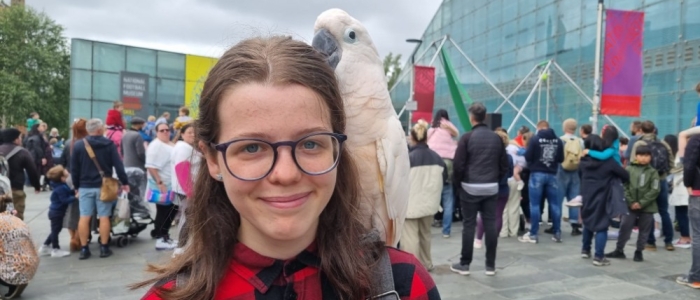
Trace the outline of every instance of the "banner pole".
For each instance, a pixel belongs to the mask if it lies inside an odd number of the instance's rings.
[[[601,92],[601,62],[602,40],[604,0],[598,0],[598,16],[597,23],[595,55],[594,70],[594,95],[593,100],[592,115],[590,119],[592,124],[593,132],[596,133],[598,126],[598,117],[600,108]]]

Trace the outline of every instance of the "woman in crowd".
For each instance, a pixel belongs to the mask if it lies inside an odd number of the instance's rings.
[[[406,299],[440,299],[432,278],[414,256],[385,246],[376,233],[365,228],[359,219],[359,176],[351,155],[343,146],[345,127],[345,110],[336,78],[325,57],[307,44],[287,37],[246,39],[226,52],[212,69],[204,85],[199,106],[199,118],[196,126],[198,145],[205,157],[196,179],[193,199],[197,204],[189,207],[186,214],[189,231],[188,244],[183,253],[162,266],[150,267],[157,276],[134,286],[142,287],[159,282],[143,299],[252,299],[257,294],[278,295],[279,299],[362,299],[396,293]]]
[[[428,132],[428,122],[420,120],[412,128],[411,135],[414,145],[409,154],[411,170],[410,175],[410,190],[408,207],[401,240],[401,249],[416,256],[426,269],[433,270],[431,255],[431,239],[430,224],[433,216],[438,210],[440,203],[441,192],[447,180],[447,169],[443,160],[438,154],[429,148],[426,142]]]
[[[520,207],[523,213],[524,217],[523,228],[520,228],[524,231],[529,230],[530,226],[530,212],[529,189],[529,181],[530,171],[527,167],[527,164],[522,164],[519,175],[522,183],[517,186],[520,191],[521,199],[520,203]],[[530,140],[533,136],[533,133],[528,131],[522,135],[522,139],[523,146],[520,146],[517,152],[517,156],[524,157],[526,147]]]
[[[53,166],[52,152],[48,141],[44,135],[48,125],[44,122],[33,125],[26,139],[26,148],[32,155],[36,167],[40,174],[41,175],[45,175],[48,170]],[[46,190],[49,182],[44,178],[42,182],[42,189]]]
[[[441,226],[442,232],[444,238],[449,238],[451,233],[451,228],[455,205],[453,188],[451,182],[453,166],[453,159],[457,145],[455,139],[458,135],[458,131],[454,125],[449,121],[449,117],[446,110],[440,109],[435,114],[432,125],[427,134],[427,144],[429,148],[437,153],[443,160],[447,168],[448,176],[448,180],[442,188],[441,197],[441,204],[443,209]]]
[[[188,204],[187,198],[192,196],[192,183],[201,159],[199,151],[194,151],[195,133],[195,128],[191,122],[182,126],[179,134],[182,140],[178,141],[173,148],[171,156],[172,166],[172,186],[179,205],[178,212],[180,216],[178,227],[180,235],[178,241],[178,248],[185,246],[187,238],[186,230],[182,230],[186,220],[186,216],[185,212]],[[176,253],[179,253],[181,250],[176,248]]]
[[[63,228],[67,229],[70,235],[70,251],[80,251],[80,242],[77,234],[78,222],[80,217],[79,208],[79,201],[76,199],[73,203],[68,206],[64,219]],[[63,165],[66,170],[70,170],[70,156],[72,155],[74,144],[88,135],[86,127],[86,120],[81,118],[75,120],[72,126],[72,138],[69,143],[67,143],[60,160],[60,164]],[[67,184],[72,188],[73,186],[71,177],[68,177]]]
[[[668,181],[671,184],[669,192],[669,205],[674,207],[675,211],[675,215],[680,233],[680,239],[673,241],[673,246],[677,248],[687,249],[691,247],[692,240],[691,239],[689,217],[688,213],[689,195],[687,188],[685,188],[683,181],[683,165],[681,161],[679,145],[679,139],[672,135],[665,135],[664,140],[671,148],[675,155],[675,166],[671,169]],[[695,119],[691,125],[691,126],[695,126]]]
[[[148,178],[146,192],[146,198],[148,201],[156,204],[156,217],[154,221],[154,229],[151,233],[152,237],[157,239],[155,246],[156,250],[171,250],[177,247],[177,242],[170,238],[169,231],[173,220],[177,212],[177,198],[173,197],[172,188],[172,163],[171,156],[174,145],[170,141],[170,129],[167,123],[160,123],[155,126],[156,135],[156,139],[150,143],[146,151],[146,162],[145,166],[148,172]]]

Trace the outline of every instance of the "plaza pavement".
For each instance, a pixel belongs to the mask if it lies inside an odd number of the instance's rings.
[[[432,258],[436,268],[432,273],[443,299],[476,299],[480,300],[517,299],[597,299],[646,299],[663,300],[700,299],[700,290],[693,290],[675,283],[675,277],[688,270],[690,263],[690,250],[678,249],[674,251],[645,252],[645,263],[636,263],[631,260],[613,260],[610,267],[593,267],[591,261],[580,258],[580,238],[572,238],[568,233],[569,227],[565,225],[564,242],[560,244],[553,243],[546,234],[541,234],[540,244],[521,244],[514,238],[499,239],[497,259],[497,276],[491,277],[484,276],[484,249],[476,249],[471,276],[459,276],[449,271],[449,264],[458,261],[461,244],[461,225],[455,224],[451,238],[443,239],[438,228],[433,228]],[[42,257],[38,272],[23,294],[23,299],[138,299],[144,294],[144,290],[131,291],[126,286],[146,277],[144,270],[147,263],[154,263],[168,259],[170,252],[156,252],[149,234],[150,227],[145,230],[126,248],[113,248],[114,256],[103,259],[99,258],[99,248],[94,241],[91,245],[93,257],[85,261],[78,261],[77,252],[66,258]],[[32,231],[32,237],[37,245],[43,242],[50,230],[47,214],[50,192],[44,192],[38,195],[28,192],[26,219]],[[62,248],[68,249],[68,232],[63,230],[60,237]],[[634,249],[628,245],[626,252],[630,257]],[[608,252],[615,247],[610,241],[607,247]],[[5,293],[5,288],[0,288],[1,293]]]

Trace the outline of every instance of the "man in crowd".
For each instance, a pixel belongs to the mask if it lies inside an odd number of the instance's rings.
[[[561,139],[557,137],[553,129],[550,129],[548,121],[540,121],[537,125],[537,133],[528,144],[525,156],[526,161],[531,173],[529,181],[529,188],[531,223],[530,232],[523,235],[519,240],[524,243],[538,243],[538,239],[539,223],[541,218],[540,205],[543,197],[547,198],[551,207],[552,219],[552,233],[555,235],[551,238],[556,242],[561,242],[561,201],[556,175],[564,158],[563,143]]]
[[[146,151],[145,142],[143,137],[142,130],[145,125],[146,121],[139,117],[133,117],[130,123],[130,127],[123,135],[121,144],[124,161],[124,166],[130,185],[130,199],[137,197],[141,200],[146,190],[146,167],[145,169]],[[148,213],[147,209],[143,207],[145,209],[139,209],[140,212]],[[142,201],[133,201],[139,203]]]
[[[128,180],[121,159],[113,142],[104,136],[104,125],[100,119],[92,119],[86,122],[86,129],[89,135],[86,139],[75,142],[71,159],[71,174],[74,186],[79,195],[80,218],[78,228],[82,248],[79,256],[81,260],[87,259],[92,255],[88,246],[88,238],[90,230],[90,222],[93,211],[97,210],[97,216],[99,220],[99,231],[100,257],[110,257],[113,253],[109,248],[109,240],[111,228],[110,218],[115,201],[100,201],[100,188],[102,184],[102,177],[112,177],[112,171],[115,170],[124,191],[129,192]],[[94,161],[88,153],[88,146],[94,153]]]
[[[625,152],[624,153],[624,157],[625,161],[630,161],[630,156],[635,143],[643,134],[641,126],[642,126],[642,122],[638,120],[634,120],[630,126],[631,134],[630,141],[629,139],[628,145]]]
[[[12,192],[12,201],[17,212],[17,217],[23,220],[24,216],[26,196],[24,191],[25,171],[29,178],[29,181],[34,188],[37,194],[41,191],[40,176],[36,168],[31,154],[21,146],[21,133],[18,129],[12,128],[8,128],[0,131],[0,157],[4,157],[7,162],[9,170],[9,179]]]
[[[486,107],[480,103],[473,103],[469,109],[470,121],[473,127],[472,131],[462,136],[455,153],[453,179],[455,190],[459,190],[462,211],[464,216],[463,227],[461,257],[459,262],[452,265],[451,270],[461,275],[470,275],[470,265],[472,261],[477,212],[481,214],[485,230],[486,262],[486,275],[491,276],[495,275],[495,262],[498,233],[496,226],[496,203],[500,179],[507,175],[509,162],[502,139],[484,124],[486,116]]]
[[[668,210],[669,209],[668,192],[668,184],[666,179],[670,171],[674,166],[675,155],[668,144],[664,141],[658,139],[655,133],[656,128],[654,123],[648,120],[641,123],[641,128],[642,134],[637,137],[635,144],[627,149],[632,148],[630,157],[636,157],[636,149],[642,145],[647,145],[651,149],[652,155],[651,165],[659,172],[660,178],[660,192],[657,199],[658,210],[662,221],[662,228],[666,250],[671,251],[675,249],[672,242],[673,240],[674,230]],[[649,233],[648,243],[645,249],[651,251],[656,251],[656,238],[654,234],[654,229]]]
[[[582,139],[575,136],[577,125],[576,119],[568,119],[563,122],[564,135],[560,137],[563,142],[564,148],[564,159],[557,172],[557,180],[560,197],[558,203],[563,203],[563,199],[566,198],[567,202],[573,200],[576,196],[580,195],[580,187],[579,166],[580,160],[583,155],[584,144]],[[569,207],[569,221],[572,227],[572,236],[582,235],[581,226],[578,221],[579,217],[579,207]],[[548,233],[554,233],[551,229]]]

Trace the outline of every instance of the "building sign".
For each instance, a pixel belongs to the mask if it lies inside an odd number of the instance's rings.
[[[124,106],[123,114],[128,123],[133,116],[137,115],[144,107],[147,102],[148,104],[148,74],[127,72],[120,72],[120,81],[121,85],[120,94],[121,101],[123,102]]]

